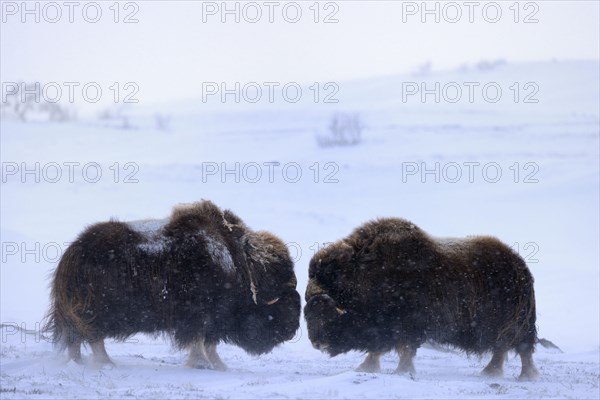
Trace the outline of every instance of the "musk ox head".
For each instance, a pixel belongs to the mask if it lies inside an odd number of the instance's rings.
[[[344,345],[347,341],[345,340],[348,332],[344,327],[345,325],[344,316],[347,312],[337,306],[336,302],[326,294],[313,296],[306,304],[304,312],[307,323],[309,338],[314,347],[333,356],[343,353],[351,349]]]
[[[270,352],[275,347],[280,344],[293,338],[299,326],[300,310],[300,295],[295,291],[288,291],[275,298],[271,304],[257,305],[250,307],[240,322],[236,343],[250,354],[258,355]]]
[[[316,349],[323,351],[333,356],[352,350],[354,340],[350,337],[352,333],[352,319],[358,316],[353,308],[353,301],[345,283],[348,277],[347,265],[351,265],[354,255],[354,251],[348,243],[341,241],[324,248],[318,252],[311,260],[309,266],[309,281],[305,295],[306,305],[304,311],[310,341]]]
[[[333,356],[351,350],[388,351],[391,337],[398,333],[389,328],[390,324],[402,324],[402,316],[409,312],[409,304],[414,303],[412,297],[422,295],[418,277],[422,268],[430,264],[433,256],[424,244],[429,240],[421,230],[408,221],[392,218],[370,221],[354,230],[349,236],[322,249],[311,259],[309,266],[309,282],[305,296],[306,304],[304,312],[310,340],[315,347]]]
[[[301,307],[300,296],[296,290],[297,281],[293,268],[293,263],[286,245],[277,237],[269,232],[263,231],[254,232],[248,231],[243,239],[246,260],[247,264],[248,284],[244,294],[247,299],[247,306],[241,318],[238,336],[235,341],[248,352],[254,354],[262,354],[270,351],[279,344],[293,338],[299,326]]]
[[[315,348],[328,354],[334,356],[353,350],[368,351],[375,347],[379,351],[385,351],[390,350],[384,345],[378,348],[378,340],[381,336],[381,330],[378,325],[377,316],[364,312],[359,309],[342,308],[339,302],[326,294],[317,294],[308,300],[304,310],[310,340]]]

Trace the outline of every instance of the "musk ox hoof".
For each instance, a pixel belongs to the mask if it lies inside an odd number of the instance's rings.
[[[218,362],[213,363],[207,360],[197,360],[199,361],[189,362],[185,365],[190,368],[197,369],[211,370],[222,371],[227,371],[228,369],[227,365],[222,362],[218,363]]]
[[[214,367],[210,364],[196,363],[197,364],[189,365],[188,363],[187,367],[195,369],[199,369],[201,370],[205,369],[208,370],[212,370],[213,368]]]
[[[381,372],[381,368],[377,366],[363,366],[361,365],[355,369],[355,372],[372,373],[379,373]]]
[[[378,373],[381,371],[380,362],[380,358],[383,353],[374,352],[370,352],[362,363],[356,368],[355,372]]]
[[[186,365],[187,367],[195,369],[207,369],[211,370],[215,368],[213,366],[210,362],[202,360],[197,360],[199,361],[190,362],[188,361]]]
[[[80,355],[77,357],[71,357],[70,355],[68,356],[63,358],[59,358],[66,364],[72,362],[78,365],[84,365],[84,361],[81,355]]]
[[[102,368],[107,366],[111,368],[111,369],[117,367],[115,363],[112,360],[108,359],[100,359],[94,358],[92,362],[93,362],[94,367],[98,368]]]
[[[534,367],[533,367],[526,370],[522,371],[518,379],[520,381],[534,381],[538,379],[539,378],[539,374],[538,370]]]
[[[60,360],[63,364],[67,364],[74,363],[74,365],[82,366],[86,365],[85,364],[82,358],[74,359],[66,357],[65,358],[61,358]]]
[[[222,363],[213,363],[212,368],[213,369],[217,371],[227,371],[228,369],[227,365],[225,363],[221,362]]]
[[[363,362],[362,364],[358,366],[355,370],[356,372],[375,373],[380,373],[381,371],[380,365],[368,364],[367,364]]]
[[[503,375],[503,369],[501,368],[493,368],[488,366],[481,371],[481,375],[488,377],[502,377]]]
[[[394,372],[395,374],[400,375],[405,375],[409,376],[412,380],[416,374],[416,370],[415,370],[414,366],[404,366],[402,367],[398,367]]]

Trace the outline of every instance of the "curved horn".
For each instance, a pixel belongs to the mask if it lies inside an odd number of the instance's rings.
[[[280,299],[281,298],[277,297],[271,300],[266,302],[267,305],[272,305],[278,302]]]

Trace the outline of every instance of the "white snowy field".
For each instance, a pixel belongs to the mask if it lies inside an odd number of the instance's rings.
[[[134,343],[107,344],[107,350],[117,363],[116,367],[82,366],[57,360],[48,343],[35,343],[35,337],[29,337],[25,346],[18,334],[15,338],[2,345],[2,398],[59,398],[63,399],[104,398],[296,398],[304,399],[349,398],[379,399],[396,398],[515,398],[598,398],[598,351],[558,353],[541,350],[535,355],[542,377],[536,382],[519,382],[520,364],[518,357],[510,357],[505,367],[505,376],[501,378],[486,378],[479,375],[487,360],[426,349],[419,350],[416,364],[417,374],[414,378],[392,374],[397,365],[397,357],[391,353],[382,359],[382,374],[359,373],[352,370],[362,361],[359,353],[346,354],[332,359],[309,348],[304,337],[296,343],[288,343],[261,357],[252,357],[231,346],[219,346],[222,357],[231,370],[223,372],[184,368],[185,354],[169,351],[169,344],[140,336],[129,339]]]
[[[450,71],[425,78],[405,76],[339,83],[339,104],[312,103],[239,105],[193,103],[164,105],[159,111],[173,115],[168,131],[155,128],[151,106],[134,111],[131,129],[114,129],[91,120],[66,123],[20,122],[6,118],[1,121],[1,230],[2,254],[0,306],[2,329],[0,360],[1,398],[481,398],[600,398],[599,136],[600,128],[598,61],[501,64],[491,69]],[[61,250],[88,224],[111,218],[126,220],[167,217],[173,205],[205,198],[234,211],[253,228],[270,230],[287,242],[296,263],[299,291],[303,294],[307,279],[308,262],[319,246],[347,235],[356,226],[377,216],[405,217],[435,236],[494,235],[515,248],[526,260],[535,278],[539,336],[555,342],[565,353],[539,347],[534,357],[542,377],[536,382],[518,382],[519,357],[509,356],[504,378],[485,378],[478,375],[488,360],[426,348],[417,352],[415,379],[392,374],[398,360],[392,353],[384,357],[382,374],[354,373],[363,355],[350,353],[331,359],[311,347],[304,324],[294,340],[261,357],[252,357],[235,347],[219,345],[222,358],[231,367],[227,373],[184,368],[185,353],[173,351],[166,341],[137,335],[125,343],[108,343],[107,348],[117,367],[81,366],[63,362],[45,339],[13,329],[15,325],[35,332],[48,306],[49,279]],[[437,82],[495,82],[504,90],[502,99],[494,104],[477,97],[474,102],[420,101],[418,96],[402,100],[402,84],[427,81],[430,86]],[[326,135],[330,115],[336,111],[359,112],[364,126],[361,143],[351,146],[320,147],[316,137]],[[515,102],[510,88],[517,81],[523,91],[527,82],[536,82],[538,103]]]

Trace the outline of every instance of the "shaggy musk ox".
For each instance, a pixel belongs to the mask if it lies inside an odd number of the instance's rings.
[[[169,219],[128,222],[109,221],[90,226],[67,249],[54,273],[51,296],[52,305],[47,326],[60,350],[68,347],[69,358],[81,363],[80,345],[89,342],[96,362],[111,363],[104,346],[104,338],[124,339],[138,332],[170,335],[177,348],[190,348],[188,366],[199,368],[227,369],[215,350],[220,341],[237,345],[253,355],[271,351],[277,345],[292,338],[298,328],[301,308],[292,261],[287,248],[281,240],[268,232],[251,230],[232,211],[223,211],[208,200],[175,207]]]
[[[357,370],[372,372],[380,371],[379,357],[384,353],[396,348],[400,358],[396,373],[414,373],[413,358],[421,344],[428,340],[458,348],[469,354],[492,353],[492,359],[482,372],[489,375],[501,375],[507,352],[513,349],[520,355],[522,364],[521,379],[533,379],[538,375],[532,359],[537,333],[533,278],[522,258],[494,237],[471,237],[464,239],[434,239],[410,222],[400,219],[388,218],[369,222],[358,228],[346,238],[320,250],[311,260],[304,312],[310,340],[315,347],[333,356],[352,350],[365,351],[369,354]]]

